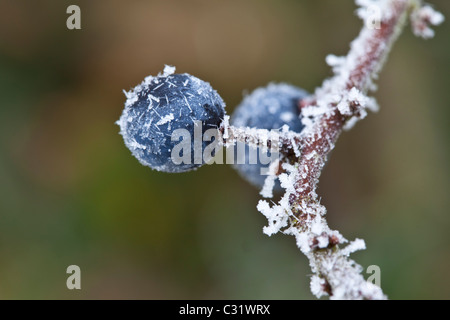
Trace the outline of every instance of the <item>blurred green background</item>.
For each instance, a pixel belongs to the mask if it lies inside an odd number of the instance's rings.
[[[145,76],[162,71],[164,64],[176,65],[178,72],[192,74],[211,83],[226,102],[229,115],[245,92],[273,81],[290,83],[312,91],[331,73],[324,61],[326,54],[346,54],[350,42],[360,30],[361,23],[354,15],[355,6],[352,0],[333,0],[111,1],[0,1],[0,299],[310,299],[309,284],[310,271],[306,258],[297,250],[293,237],[278,235],[269,238],[261,232],[267,220],[256,210],[259,194],[226,165],[206,166],[195,172],[174,175],[155,172],[139,164],[124,145],[115,122],[120,116],[125,99],[123,93],[142,81]],[[382,108],[341,137],[321,178],[319,193],[327,207],[330,226],[341,231],[349,240],[358,237],[366,240],[368,249],[352,257],[366,268],[373,264],[381,266],[381,286],[391,299],[450,299],[450,201],[449,197],[450,121],[450,23],[438,27],[436,39],[425,41],[414,37],[408,29],[397,43],[381,76],[376,96]],[[66,289],[66,267],[73,264],[80,266],[82,291]],[[68,30],[66,9],[69,4],[80,5],[82,30]],[[438,9],[450,16],[450,1],[432,0]]]

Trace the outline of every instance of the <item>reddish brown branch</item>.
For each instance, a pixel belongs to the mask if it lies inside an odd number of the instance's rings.
[[[378,2],[381,15],[379,29],[364,28],[359,35],[352,43],[350,51],[345,58],[330,56],[327,61],[333,68],[335,75],[316,90],[314,96],[299,102],[306,127],[300,135],[291,132],[269,135],[267,130],[259,132],[255,129],[232,128],[226,124],[223,129],[225,142],[241,141],[269,148],[278,147],[284,157],[281,166],[283,170],[277,170],[282,185],[287,191],[278,204],[271,207],[267,201],[260,201],[257,208],[268,218],[269,224],[263,231],[269,235],[281,231],[295,236],[299,248],[308,258],[314,274],[311,280],[311,291],[318,297],[327,294],[336,299],[386,299],[380,288],[366,282],[360,273],[362,268],[349,258],[350,253],[366,248],[364,242],[358,239],[342,248],[338,247],[347,241],[339,232],[331,230],[325,220],[326,208],[320,204],[316,191],[320,175],[329,155],[342,131],[367,114],[366,109],[373,109],[374,102],[365,95],[376,88],[373,83],[382,67],[393,44],[405,26],[408,15],[412,15],[414,31],[424,37],[431,35],[428,23],[437,24],[443,20],[442,16],[427,6],[421,7],[421,0],[384,0]],[[361,5],[367,5],[369,1],[357,0]],[[254,135],[253,139],[247,139],[246,134]]]

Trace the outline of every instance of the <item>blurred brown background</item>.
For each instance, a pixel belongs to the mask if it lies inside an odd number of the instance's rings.
[[[292,237],[277,235],[270,238],[261,233],[266,220],[256,209],[259,194],[226,165],[206,166],[196,172],[174,175],[158,173],[140,165],[126,148],[114,122],[120,117],[125,98],[122,92],[141,82],[146,75],[159,73],[165,64],[175,65],[180,73],[187,72],[211,83],[226,101],[229,115],[241,99],[243,92],[274,81],[284,81],[312,91],[331,73],[324,61],[326,54],[345,54],[351,41],[360,30],[361,23],[354,15],[355,6],[352,0],[329,0],[115,1],[50,1],[0,0],[0,299],[129,299],[298,299],[313,298],[309,291],[309,269],[306,258],[300,254]],[[322,176],[319,191],[327,207],[330,226],[339,230],[349,239],[365,238],[368,249],[353,256],[364,267],[374,264],[381,266],[381,285],[391,299],[450,299],[450,211],[449,207],[450,107],[450,23],[438,27],[436,39],[426,41],[416,38],[407,30],[396,45],[380,78],[377,97],[382,109],[361,122],[351,131],[342,135]],[[82,275],[82,291],[69,291],[66,287],[66,267],[72,264],[80,265]],[[66,9],[69,4],[80,5],[82,30],[68,30]],[[436,7],[450,18],[450,1],[432,0]]]

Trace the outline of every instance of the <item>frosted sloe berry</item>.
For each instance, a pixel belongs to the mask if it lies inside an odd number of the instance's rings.
[[[298,102],[308,96],[307,92],[294,86],[286,84],[269,84],[268,86],[256,89],[241,102],[235,110],[231,118],[231,125],[238,127],[247,127],[271,130],[274,129],[280,129],[285,125],[289,126],[290,130],[299,133],[304,127],[300,118],[300,111],[298,106]],[[263,167],[267,168],[271,164],[262,163],[259,154],[259,150],[252,149],[248,146],[245,146],[245,153],[240,153],[236,150],[243,146],[238,146],[235,150],[235,163],[234,168],[248,181],[257,187],[261,188],[267,176],[260,173]],[[258,157],[256,164],[250,164],[249,153],[252,150]],[[274,190],[280,192],[282,188],[277,180]],[[278,154],[269,154],[271,159],[278,159]]]
[[[132,90],[125,93],[127,97],[122,115],[117,123],[120,127],[120,131],[126,145],[132,153],[142,164],[159,171],[175,173],[188,171],[196,168],[204,164],[203,158],[199,161],[194,158],[194,128],[201,125],[202,135],[206,130],[219,127],[225,115],[225,104],[220,96],[208,83],[188,74],[174,74],[175,68],[166,66],[164,73],[154,77],[150,76]],[[185,129],[191,135],[191,160],[176,164],[172,158],[172,150],[180,141],[172,138],[172,133],[178,129]],[[205,141],[200,137],[202,151],[212,141]]]

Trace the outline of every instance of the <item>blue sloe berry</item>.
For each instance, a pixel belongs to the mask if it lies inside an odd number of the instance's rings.
[[[265,87],[257,88],[240,103],[233,113],[231,119],[231,125],[238,127],[247,127],[271,130],[274,129],[280,129],[285,125],[289,126],[289,130],[299,133],[304,127],[301,121],[300,115],[300,111],[298,102],[309,95],[305,90],[286,84],[276,84],[272,83]],[[250,146],[245,146],[245,154],[237,152],[235,146],[235,163],[234,167],[247,181],[261,189],[267,176],[260,173],[263,167],[268,168],[269,164],[262,164],[259,157],[259,150],[252,149],[258,155],[257,164],[250,164],[249,159]],[[280,184],[277,180],[273,191],[278,192],[282,191]],[[267,153],[272,158],[277,159],[279,155]]]
[[[206,130],[219,127],[225,116],[225,103],[216,91],[208,83],[188,74],[174,74],[175,67],[166,66],[164,73],[154,77],[150,76],[132,90],[125,93],[127,98],[122,115],[117,123],[120,127],[120,131],[126,145],[132,153],[142,164],[159,171],[175,173],[188,171],[196,168],[204,164],[203,158],[199,162],[194,160],[194,139],[192,139],[191,162],[175,164],[171,157],[173,148],[180,141],[172,141],[172,133],[177,129],[186,129],[194,138],[194,127],[201,122],[202,128],[202,135]],[[202,141],[202,150],[212,141]]]

